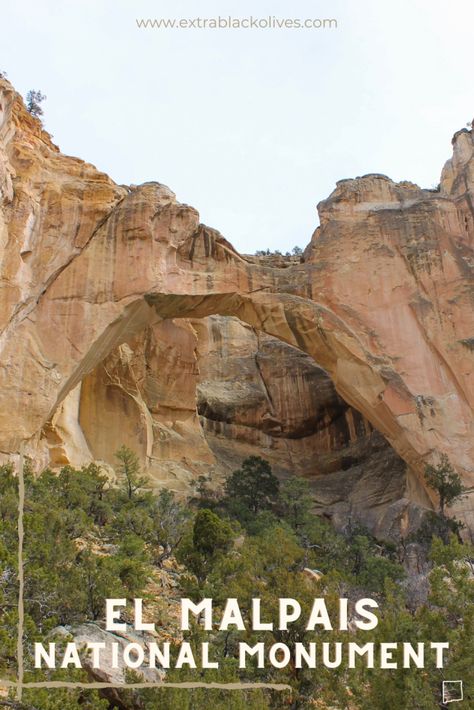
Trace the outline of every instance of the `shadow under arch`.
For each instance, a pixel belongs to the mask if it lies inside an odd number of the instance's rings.
[[[294,295],[269,293],[266,289],[245,295],[234,293],[189,294],[149,293],[125,306],[119,316],[111,321],[89,347],[60,390],[48,419],[72,389],[117,347],[149,326],[166,319],[204,318],[212,315],[233,316],[256,329],[287,343],[310,355],[318,365],[328,373],[338,393],[344,401],[365,416],[375,429],[379,430],[408,464],[416,470],[420,465],[420,458],[384,401],[384,392],[387,385],[358,339],[336,315],[320,304]]]

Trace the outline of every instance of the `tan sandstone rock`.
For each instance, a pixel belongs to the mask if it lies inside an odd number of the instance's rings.
[[[131,397],[127,438],[136,424],[142,431],[142,455],[151,458],[168,447],[171,462],[176,458],[175,433],[188,440],[198,462],[197,471],[176,461],[178,478],[186,468],[190,477],[214,460],[191,405],[195,362],[189,352],[200,328],[173,319],[197,319],[215,315],[232,317],[309,355],[330,377],[340,398],[379,431],[419,478],[410,489],[421,489],[423,466],[445,452],[471,489],[474,481],[473,424],[473,356],[474,320],[472,304],[474,146],[472,132],[465,130],[455,135],[453,157],[444,168],[439,193],[377,175],[340,181],[331,196],[319,205],[320,223],[301,262],[284,267],[240,256],[219,233],[201,224],[195,209],[179,203],[169,189],[155,182],[132,188],[118,186],[88,163],[61,154],[6,80],[0,82],[0,248],[2,269],[0,319],[0,451],[15,454],[23,440],[32,452],[67,457],[57,425],[45,449],[45,429],[53,423],[74,431],[74,407],[85,437],[74,442],[75,458],[91,454],[88,436],[108,459],[111,448],[99,430],[104,412],[113,419],[121,387],[129,387],[132,374],[126,359],[144,347],[143,332],[158,332],[171,349],[152,346],[147,354],[158,368],[150,374],[146,403]],[[279,426],[305,426],[305,414],[290,405],[284,422],[270,411],[257,434],[276,434]],[[181,352],[186,396],[179,402],[173,394],[174,374],[167,389],[158,372],[172,373],[173,352]],[[466,499],[455,512],[474,526],[472,499]],[[105,359],[113,358],[115,383],[106,381]],[[232,426],[247,426],[243,411],[239,411]],[[69,414],[58,411],[69,395]],[[162,444],[149,428],[164,432]],[[98,398],[90,394],[101,389],[109,395]],[[271,358],[259,364],[271,369]],[[178,348],[174,337],[185,339]],[[81,394],[70,395],[81,384]],[[150,476],[160,476],[158,465]]]

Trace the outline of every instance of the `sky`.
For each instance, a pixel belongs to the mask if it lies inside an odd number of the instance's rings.
[[[23,96],[32,87],[46,94],[44,124],[63,152],[88,160],[123,185],[154,180],[168,185],[181,201],[198,208],[203,222],[219,230],[240,252],[251,253],[258,249],[291,250],[295,245],[306,246],[318,222],[316,204],[331,193],[337,180],[375,172],[430,188],[437,184],[444,161],[451,156],[451,135],[474,117],[474,86],[472,66],[473,0],[291,0],[238,0],[26,0],[11,2],[2,1],[0,67]],[[138,29],[137,18],[213,18],[226,17],[337,19],[337,29]]]

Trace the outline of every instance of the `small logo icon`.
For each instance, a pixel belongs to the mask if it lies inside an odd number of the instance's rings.
[[[442,701],[443,705],[453,702],[458,702],[463,700],[463,682],[459,680],[454,681],[442,681]]]

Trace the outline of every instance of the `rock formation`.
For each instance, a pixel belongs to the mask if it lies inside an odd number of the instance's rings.
[[[61,154],[37,120],[29,115],[8,81],[0,81],[0,243],[2,267],[0,325],[0,449],[6,456],[15,454],[23,441],[31,454],[58,463],[95,456],[110,461],[114,442],[109,433],[120,425],[125,441],[136,442],[152,479],[160,478],[160,461],[166,461],[165,473],[184,487],[209,466],[225,469],[236,455],[252,446],[269,451],[284,473],[292,464],[300,473],[323,481],[336,477],[321,506],[341,498],[340,486],[352,488],[354,500],[363,500],[366,453],[380,459],[375,478],[388,485],[397,467],[408,471],[407,482],[395,485],[391,502],[401,497],[397,515],[405,516],[409,499],[428,502],[422,479],[424,465],[446,453],[468,487],[473,485],[473,317],[474,149],[473,133],[464,129],[455,135],[453,156],[443,170],[439,191],[424,190],[408,182],[396,184],[381,174],[340,181],[330,197],[318,205],[320,221],[301,262],[275,263],[239,255],[219,233],[199,223],[199,214],[158,182],[129,187],[118,186],[88,163]],[[466,498],[454,512],[474,527],[473,500]],[[237,367],[221,371],[227,341]],[[246,344],[239,362],[238,341]]]
[[[44,430],[40,443],[44,461],[58,466],[70,462],[78,465],[92,459],[114,466],[114,454],[123,442],[139,454],[152,486],[166,486],[180,493],[187,493],[199,475],[211,476],[213,485],[220,486],[226,474],[238,468],[245,457],[257,454],[267,459],[280,477],[296,474],[309,479],[315,498],[315,509],[332,518],[339,527],[346,525],[350,516],[385,534],[397,526],[408,509],[411,523],[417,523],[416,510],[400,502],[408,493],[407,467],[372,425],[338,396],[328,375],[306,354],[231,317],[213,316],[203,319],[162,321],[115,349],[66,398]],[[429,505],[421,490],[410,496]]]

